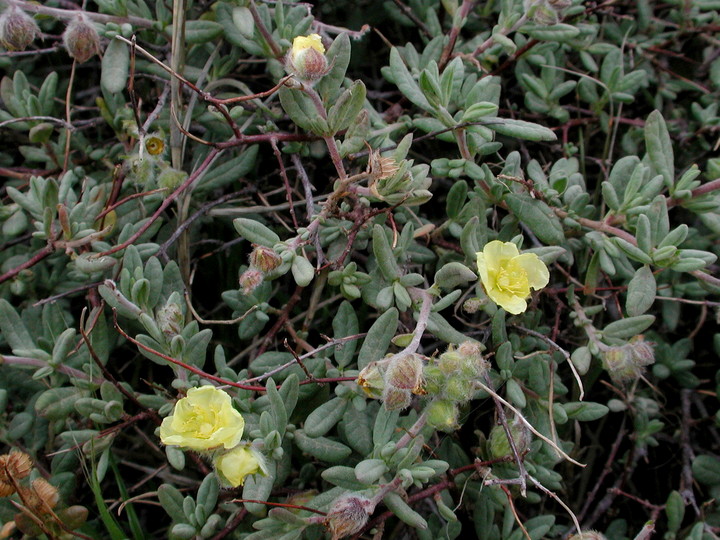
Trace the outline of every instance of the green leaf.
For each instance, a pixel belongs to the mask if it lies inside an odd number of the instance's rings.
[[[396,410],[388,411],[382,406],[378,411],[373,429],[373,443],[376,448],[381,448],[392,439],[398,422],[400,411]]]
[[[720,484],[720,459],[709,455],[699,455],[694,460],[692,464],[692,469],[694,477],[701,483],[714,486]]]
[[[558,245],[564,242],[565,238],[563,228],[558,218],[550,207],[542,201],[533,198],[527,194],[508,193],[504,199],[508,207],[518,219],[528,226],[532,231],[540,240],[549,245]]]
[[[652,271],[648,265],[644,265],[637,270],[628,285],[626,304],[626,310],[629,316],[634,316],[642,315],[654,304],[657,287],[655,277]]]
[[[210,473],[205,478],[201,484],[197,494],[197,506],[203,506],[208,516],[212,513],[217,503],[220,487],[217,477],[214,473]]]
[[[337,397],[329,401],[325,402],[308,415],[304,425],[305,433],[310,437],[319,437],[324,435],[333,428],[342,417],[348,404],[347,400]]]
[[[111,39],[102,58],[101,65],[101,88],[108,94],[114,94],[122,92],[126,87],[129,71],[129,51],[127,45],[123,42],[117,39]]]
[[[494,131],[503,135],[534,141],[555,141],[557,138],[554,132],[548,128],[534,123],[519,120],[494,117],[485,117],[479,122]]]
[[[352,449],[342,443],[323,437],[309,437],[301,430],[297,430],[294,435],[294,441],[298,448],[316,458],[329,463],[339,463],[343,461],[352,454]]]
[[[395,258],[382,225],[376,224],[373,228],[372,249],[380,270],[387,281],[391,282],[399,278],[401,274],[396,262]]]
[[[666,196],[660,194],[655,197],[651,203],[649,212],[647,214],[642,214],[637,218],[649,218],[651,240],[653,245],[655,245],[668,235],[670,227]],[[638,243],[640,247],[640,239],[638,236]]]
[[[219,36],[223,33],[223,26],[217,22],[206,20],[187,20],[185,24],[185,31],[184,33],[185,41],[192,44],[199,44],[211,41]],[[172,36],[172,25],[165,29],[167,33],[169,31]]]
[[[34,406],[35,411],[38,415],[51,421],[58,420],[63,420],[75,410],[75,403],[80,399],[88,395],[87,391],[71,386],[70,387],[52,388],[43,392],[37,399]]]
[[[441,314],[433,312],[429,315],[427,327],[428,331],[438,338],[448,343],[459,344],[468,340],[468,337],[454,328]],[[414,313],[414,317],[417,318],[417,313]]]
[[[593,421],[603,417],[609,412],[609,408],[603,404],[585,401],[587,402],[574,402],[562,404],[562,406],[568,417],[580,421]]]
[[[662,174],[666,188],[672,188],[674,181],[674,157],[672,144],[663,115],[660,111],[654,110],[647,118],[644,131],[647,152],[651,163],[656,174]]]
[[[35,349],[36,345],[24,323],[11,304],[4,299],[0,299],[0,329],[4,338],[12,350],[29,349]]]
[[[355,310],[348,301],[343,301],[338,308],[336,315],[332,320],[333,334],[335,339],[342,338],[358,334],[359,330],[359,325],[357,316]],[[341,368],[347,366],[352,360],[358,345],[358,340],[351,340],[340,345],[336,345],[334,349],[334,355],[336,363]]]
[[[470,123],[479,121],[485,117],[497,115],[498,106],[492,102],[482,101],[484,102],[475,103],[465,110],[461,118],[461,123]]]
[[[390,52],[389,64],[395,83],[401,92],[413,103],[422,109],[429,112],[434,112],[435,108],[430,104],[413,77],[408,70],[397,49],[393,47]]]
[[[448,192],[446,203],[446,212],[449,218],[454,220],[457,219],[466,201],[468,190],[468,185],[466,181],[462,180],[458,180],[453,185]]]
[[[242,499],[247,499],[263,501],[267,501],[270,497],[275,480],[276,468],[274,463],[269,463],[270,469],[266,475],[257,474],[251,475],[246,478],[242,494]],[[264,516],[267,512],[267,506],[260,503],[255,503],[245,502],[243,506],[252,514],[260,516]]]
[[[651,315],[641,315],[630,317],[615,321],[607,325],[603,330],[603,336],[623,339],[633,337],[640,334],[652,325],[655,320],[655,316]]]
[[[381,476],[388,470],[388,467],[384,460],[380,459],[367,459],[362,461],[355,466],[355,475],[358,480],[363,483],[369,485],[373,484],[378,481]]]
[[[427,522],[405,502],[401,496],[395,492],[389,492],[385,496],[383,500],[388,508],[390,510],[401,520],[412,527],[422,529],[427,529]]]
[[[366,89],[364,83],[358,80],[354,82],[351,88],[345,90],[339,97],[331,107],[328,112],[328,123],[330,127],[330,131],[332,135],[348,128],[350,124],[356,117],[362,108],[366,97]]]
[[[284,435],[288,422],[288,414],[283,401],[272,377],[270,377],[266,384],[266,393],[269,399],[271,407],[271,412],[274,418],[276,429],[282,437]]]
[[[644,264],[651,264],[652,260],[650,256],[636,246],[632,244],[626,240],[615,236],[612,240],[615,244],[631,258],[635,260]]]
[[[357,452],[362,455],[368,455],[373,451],[372,429],[371,418],[368,413],[368,408],[359,412],[354,406],[348,406],[343,417],[343,431],[348,444]]]
[[[299,392],[299,380],[297,374],[294,373],[289,375],[279,390],[280,398],[282,399],[287,416],[291,416],[297,403]]]
[[[358,481],[355,476],[355,471],[353,467],[341,466],[334,466],[326,469],[321,473],[321,477],[326,481],[336,486],[346,489],[356,491],[366,489],[366,485]]]
[[[312,99],[300,90],[283,86],[278,93],[282,107],[288,115],[298,126],[307,131],[313,132],[319,135],[330,135],[331,133],[326,120],[320,116]]]
[[[676,533],[681,527],[685,512],[685,503],[681,494],[676,490],[672,490],[669,495],[666,502],[665,509],[668,519],[668,530],[671,532]]]
[[[244,238],[254,244],[272,248],[276,243],[280,242],[279,236],[263,224],[255,220],[244,218],[236,218],[233,222],[236,231]]]
[[[294,257],[291,267],[291,272],[296,283],[302,287],[306,287],[311,282],[315,275],[315,270],[312,264],[302,255],[298,255]]]
[[[368,331],[368,334],[364,340],[358,355],[358,368],[362,369],[371,361],[381,359],[385,354],[397,330],[398,318],[398,310],[395,308],[390,308],[378,318]]]
[[[329,72],[317,83],[316,88],[325,103],[329,103],[333,101],[345,78],[351,54],[351,49],[349,37],[347,33],[342,33],[336,38],[328,49],[325,55],[331,68]]]
[[[537,26],[529,28],[524,31],[533,38],[543,41],[567,41],[577,36],[580,32],[578,27],[567,24],[560,23],[548,26]]]
[[[434,281],[442,290],[452,290],[458,287],[464,286],[468,283],[475,281],[479,278],[476,273],[464,264],[459,262],[449,262],[436,272]]]
[[[650,221],[647,215],[641,213],[638,217],[636,228],[636,237],[638,245],[638,248],[648,254],[651,252],[653,245],[653,236],[651,232],[651,228]]]

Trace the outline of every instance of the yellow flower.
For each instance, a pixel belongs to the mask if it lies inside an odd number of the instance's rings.
[[[526,300],[530,295],[530,289],[538,290],[546,286],[549,280],[549,273],[545,264],[533,253],[520,254],[515,244],[511,242],[503,242],[495,240],[485,245],[483,251],[477,253],[477,264],[480,277],[486,292],[493,301],[510,313],[517,314],[524,312],[528,306]]]
[[[215,458],[215,465],[218,472],[225,481],[234,487],[243,485],[246,477],[257,473],[266,474],[265,464],[262,456],[253,449],[243,446],[239,446]]]
[[[172,415],[165,418],[162,423],[160,430],[160,438],[164,444],[181,446],[194,450],[208,450],[222,445],[227,449],[235,447],[240,441],[244,427],[244,420],[241,414],[232,407],[230,396],[225,392],[212,386],[204,386],[189,389],[186,397],[179,400],[176,404]]]
[[[312,34],[308,36],[299,36],[294,39],[292,47],[288,55],[287,61],[289,71],[297,76],[301,79],[311,82],[320,78],[328,72],[328,63],[325,53],[325,49],[322,43],[321,38],[318,34]]]

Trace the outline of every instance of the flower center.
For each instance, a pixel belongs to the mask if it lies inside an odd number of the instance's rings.
[[[503,291],[523,298],[528,296],[530,292],[527,274],[522,268],[509,262],[501,266],[497,274],[496,284],[499,289]]]
[[[207,439],[211,437],[216,430],[217,418],[216,410],[202,407],[193,407],[192,411],[188,416],[185,422],[183,431],[195,433],[198,438]]]

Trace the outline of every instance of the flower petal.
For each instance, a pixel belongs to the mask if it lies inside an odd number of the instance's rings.
[[[516,256],[512,261],[523,268],[527,274],[529,286],[535,290],[539,290],[547,285],[549,281],[549,272],[547,266],[539,258],[535,253],[527,253]]]
[[[510,294],[499,290],[488,291],[488,294],[493,301],[508,312],[515,315],[522,313],[527,309],[527,303],[525,299],[519,296]]]
[[[483,249],[483,253],[486,259],[486,264],[491,268],[497,268],[502,262],[515,257],[519,255],[519,251],[516,245],[511,242],[503,242],[496,240],[494,240],[485,245]]]

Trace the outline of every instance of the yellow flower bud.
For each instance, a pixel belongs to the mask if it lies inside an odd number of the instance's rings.
[[[527,299],[530,295],[531,289],[538,290],[546,286],[549,281],[549,272],[546,266],[537,255],[532,253],[520,254],[516,245],[511,242],[503,242],[495,240],[485,245],[483,251],[477,253],[477,260],[478,272],[486,292],[494,302],[511,314],[518,314],[524,312],[527,308]]]
[[[240,441],[244,428],[244,420],[241,414],[233,408],[230,396],[224,391],[211,386],[203,386],[189,389],[186,397],[181,399],[176,403],[173,414],[164,419],[160,428],[160,437],[163,444],[180,446],[194,450],[206,450],[222,446],[227,449],[235,447]]]
[[[310,82],[318,80],[328,72],[328,63],[325,53],[325,49],[322,43],[321,38],[318,34],[312,34],[308,36],[299,36],[294,39],[292,47],[288,55],[287,62],[288,70],[299,78]]]
[[[263,457],[257,452],[251,448],[243,446],[239,446],[215,458],[215,467],[221,478],[231,486],[235,487],[243,485],[247,476],[260,473],[265,475],[265,466]]]

